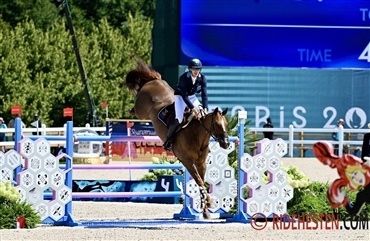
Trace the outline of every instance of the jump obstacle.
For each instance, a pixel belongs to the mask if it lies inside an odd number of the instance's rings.
[[[21,140],[21,125],[16,123],[15,147],[15,151],[10,151],[1,156],[1,161],[6,164],[7,173],[13,173],[8,169],[13,168],[15,175],[2,176],[0,181],[15,180],[18,176],[17,187],[23,198],[36,205],[36,209],[42,218],[44,223],[52,223],[56,225],[62,225],[75,226],[79,224],[73,220],[72,209],[72,197],[87,197],[108,196],[107,193],[72,193],[71,189],[72,181],[72,166],[73,140],[84,141],[154,141],[155,137],[145,137],[129,136],[111,138],[107,137],[73,136],[73,122],[67,122],[66,137],[51,137],[47,136],[39,138],[34,142],[32,140],[38,137],[31,137]],[[280,159],[286,152],[286,145],[282,139],[272,142],[265,140],[259,146],[262,152],[253,158],[247,154],[239,155],[239,181],[231,180],[234,175],[233,168],[226,169],[222,176],[218,169],[209,165],[219,166],[227,163],[227,155],[236,147],[233,144],[230,150],[224,150],[214,156],[210,155],[207,159],[208,170],[207,175],[216,194],[222,192],[227,186],[219,179],[229,178],[231,185],[228,186],[229,194],[221,199],[215,195],[211,196],[217,207],[210,212],[217,212],[224,214],[225,205],[230,208],[234,205],[234,197],[237,196],[238,204],[237,214],[226,220],[234,222],[248,222],[251,215],[256,212],[262,212],[268,215],[286,213],[286,203],[292,195],[293,189],[286,182],[286,173],[280,169]],[[174,219],[189,219],[198,220],[201,214],[199,194],[196,184],[185,171],[185,182],[183,191],[177,192],[129,193],[125,192],[108,194],[113,197],[141,196],[151,196],[164,197],[185,195],[184,206],[180,213],[174,215]],[[177,169],[183,166],[172,164],[170,165],[122,165],[116,166],[108,165],[74,165],[73,169],[94,168],[111,169],[117,168],[122,169],[161,169],[170,168]],[[51,140],[66,140],[66,153],[54,158],[50,153],[46,139]],[[243,195],[243,188],[247,188],[253,193],[257,189],[261,190],[261,179],[259,175],[266,171],[270,173],[270,182],[266,184],[265,193],[259,193],[256,198],[252,196],[245,199]],[[239,133],[240,143],[244,143],[244,127],[245,119],[241,118],[238,129]],[[45,201],[42,197],[43,191],[47,188],[53,189],[52,201]],[[59,169],[59,158],[66,158],[66,164],[64,169]],[[38,166],[44,168],[42,172],[36,168],[36,177],[32,177],[30,172]],[[20,170],[22,155],[25,159],[25,170]],[[210,142],[210,150],[217,150],[217,143]],[[292,193],[284,197],[282,189],[287,190]],[[244,145],[239,145],[239,153],[243,153]],[[251,170],[252,176],[246,173]],[[238,138],[231,138],[234,142]],[[276,176],[274,170],[279,172]],[[41,184],[41,188],[35,184]],[[269,197],[268,192],[273,193]],[[254,166],[255,160],[258,165]],[[219,207],[224,205],[224,209]],[[41,159],[45,160],[43,164]]]

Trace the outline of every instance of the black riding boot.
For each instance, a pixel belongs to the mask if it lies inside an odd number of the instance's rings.
[[[168,131],[166,141],[165,141],[163,146],[165,150],[172,151],[172,143],[171,143],[173,135],[179,125],[179,121],[175,118],[171,123],[170,128],[169,126]]]

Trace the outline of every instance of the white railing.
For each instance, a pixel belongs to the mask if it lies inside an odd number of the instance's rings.
[[[319,141],[329,141],[334,145],[338,145],[338,155],[343,156],[344,146],[346,149],[361,150],[363,139],[363,135],[369,132],[369,129],[346,129],[341,126],[338,128],[331,129],[315,128],[296,128],[292,125],[290,125],[289,128],[249,128],[250,131],[258,136],[262,136],[264,131],[274,131],[274,138],[281,138],[288,143],[289,152],[289,156],[293,157],[294,148],[301,151],[300,153],[304,152],[305,150],[312,149],[312,145]],[[332,138],[332,132],[339,132],[339,141],[334,141]],[[302,154],[297,156],[303,157]]]
[[[50,135],[59,136],[65,136],[66,129],[66,125],[63,126],[65,127],[47,127],[43,123],[41,128],[22,128],[22,135],[25,136],[29,136],[34,135],[31,133],[36,132],[41,133],[42,136]],[[73,131],[79,131],[83,129],[88,129],[93,130],[97,132],[104,132],[106,131],[106,127],[92,127],[91,128],[89,124],[86,124],[85,127],[73,127]],[[6,137],[12,137],[14,132],[15,132],[15,128],[6,128],[4,129],[0,129],[0,133],[5,133]],[[14,141],[6,141],[4,142],[0,142],[0,147],[3,146],[10,148],[14,148]],[[63,146],[65,143],[65,141],[49,141],[52,146]],[[9,139],[13,139],[11,138],[6,138]]]
[[[250,131],[263,139],[263,131],[274,131],[274,138],[281,138],[288,143],[289,157],[294,157],[294,150],[299,150],[299,154],[295,156],[303,157],[306,150],[312,149],[312,145],[318,141],[329,141],[334,145],[338,145],[338,153],[340,157],[343,153],[344,147],[349,147],[353,150],[361,150],[363,135],[370,131],[367,129],[346,129],[342,127],[332,129],[314,128],[294,128],[293,124],[287,128],[249,128]],[[26,128],[22,129],[22,135],[27,136],[32,135],[32,132],[41,132],[42,135],[58,135],[63,136],[65,133],[66,127],[55,127],[47,128],[44,124],[43,127],[38,129],[36,128]],[[105,131],[106,127],[90,127],[88,124],[84,127],[74,127],[73,130],[77,131],[88,128],[97,131]],[[0,133],[4,133],[8,136],[12,136],[15,130],[14,128],[9,128],[5,129],[0,129]],[[10,147],[14,146],[14,141],[6,141],[4,142],[0,142],[0,147],[3,146]],[[339,132],[339,141],[332,140],[331,135],[334,132]],[[65,141],[50,141],[50,145],[64,145]]]

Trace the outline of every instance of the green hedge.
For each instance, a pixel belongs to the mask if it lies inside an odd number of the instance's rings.
[[[32,205],[24,201],[19,201],[21,196],[18,192],[16,188],[11,186],[10,182],[5,182],[7,183],[0,182],[0,212],[1,216],[0,221],[0,229],[11,229],[16,227],[17,217],[24,217],[26,221],[25,228],[34,228],[41,222],[41,218],[34,209]]]

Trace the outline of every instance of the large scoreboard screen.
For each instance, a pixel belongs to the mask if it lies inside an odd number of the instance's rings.
[[[287,67],[338,68],[370,68],[370,0],[364,0],[181,0],[181,64],[186,65],[189,58],[200,58],[206,66],[254,66]]]

